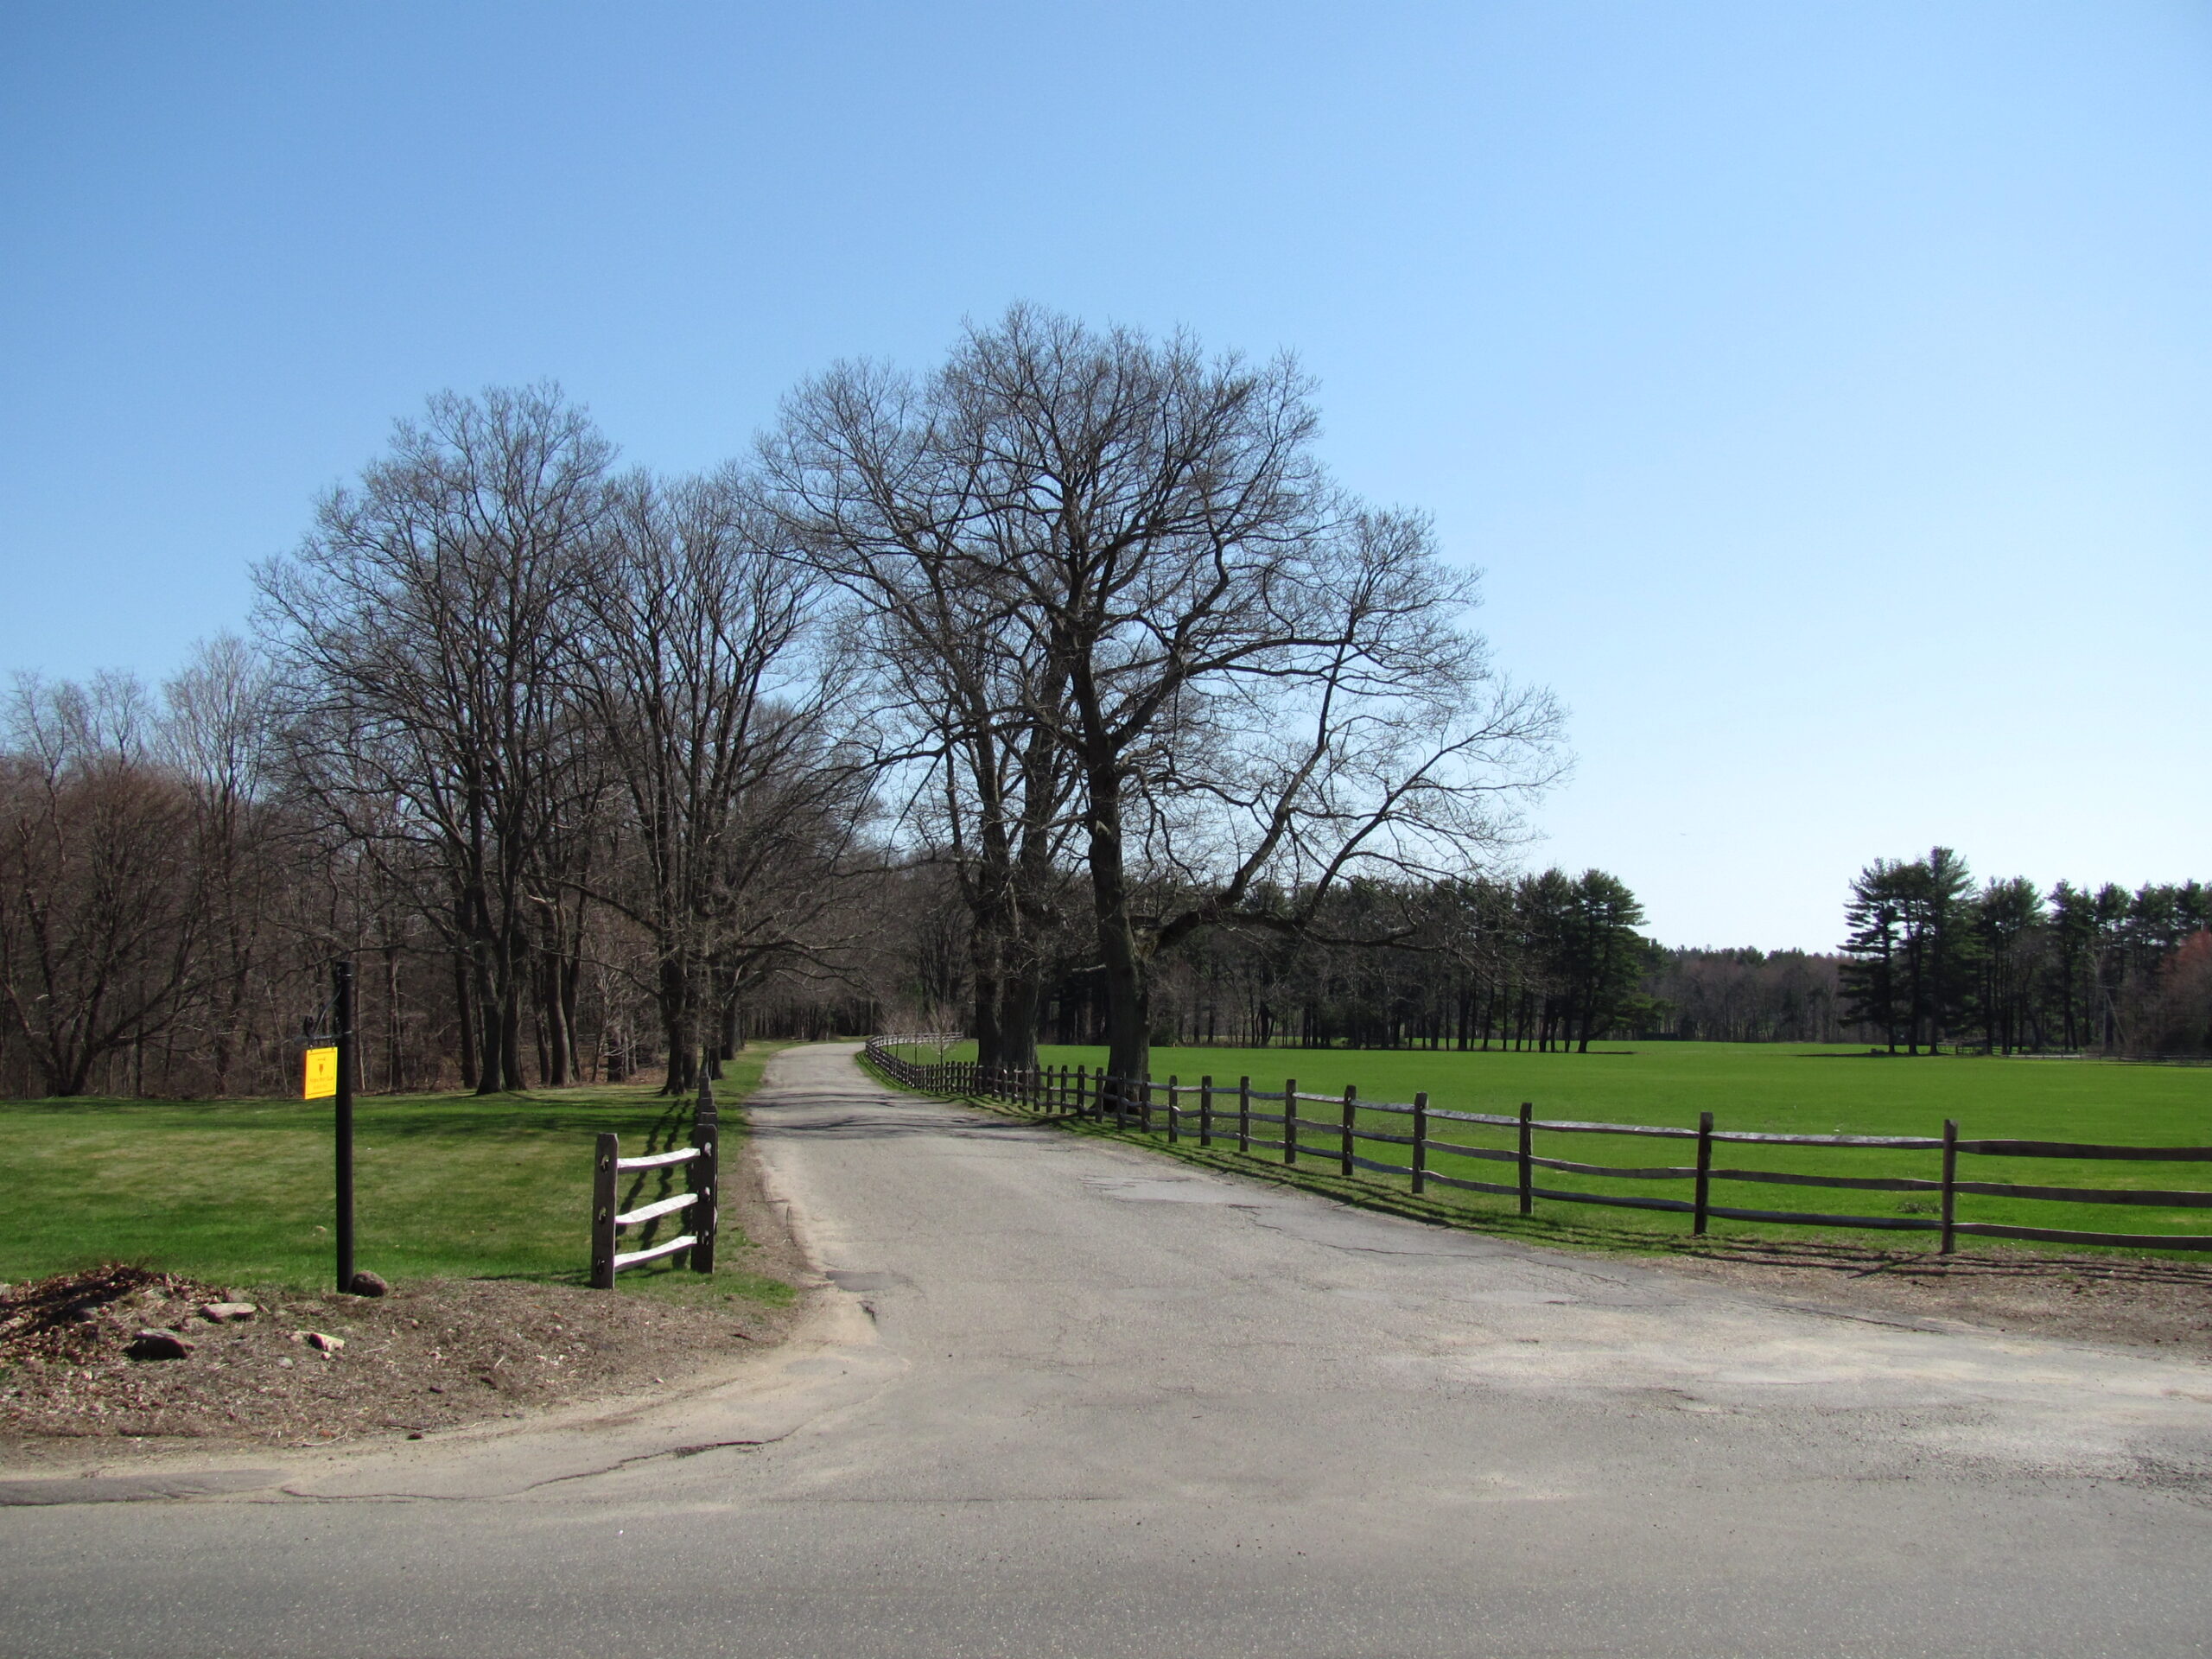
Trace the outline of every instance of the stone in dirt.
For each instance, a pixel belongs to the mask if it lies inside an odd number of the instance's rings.
[[[126,1350],[129,1357],[138,1360],[167,1360],[185,1358],[192,1351],[194,1345],[173,1331],[163,1329],[141,1329]]]
[[[322,1332],[311,1331],[304,1333],[302,1338],[310,1347],[325,1353],[335,1353],[346,1345],[345,1339]]]
[[[251,1319],[257,1311],[256,1305],[240,1300],[210,1303],[202,1306],[200,1311],[202,1317],[212,1323],[223,1324]]]
[[[378,1274],[365,1270],[355,1273],[349,1288],[354,1295],[370,1298],[382,1297],[390,1290],[390,1285]]]

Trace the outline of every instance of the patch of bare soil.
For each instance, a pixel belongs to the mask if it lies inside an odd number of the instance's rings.
[[[640,1389],[735,1356],[779,1335],[785,1316],[745,1302],[683,1306],[636,1295],[499,1281],[423,1281],[378,1298],[280,1294],[213,1286],[130,1267],[111,1267],[19,1285],[0,1296],[0,1445],[22,1453],[40,1440],[318,1445],[366,1434],[417,1434],[476,1420]],[[215,1323],[205,1309],[251,1302],[251,1316]],[[180,1348],[181,1357],[132,1357]]]
[[[1672,1269],[1794,1299],[1873,1313],[1954,1320],[2015,1334],[2162,1348],[2194,1357],[2212,1357],[2212,1266],[2147,1258],[2042,1255],[2022,1252],[1975,1250],[1952,1255],[1802,1243],[1719,1244],[1686,1249],[1669,1259]]]
[[[679,1300],[508,1281],[418,1281],[376,1298],[219,1286],[119,1264],[12,1286],[0,1292],[0,1459],[22,1465],[175,1449],[324,1445],[365,1436],[412,1437],[461,1424],[648,1389],[709,1369],[780,1340],[798,1317],[798,1303],[780,1308],[716,1294],[703,1277]],[[802,1283],[811,1278],[779,1212],[764,1201],[749,1166],[725,1194],[723,1249],[738,1243],[747,1270]],[[219,1317],[225,1304],[252,1304],[250,1316]]]

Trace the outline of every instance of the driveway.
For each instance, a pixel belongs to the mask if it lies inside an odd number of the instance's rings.
[[[1788,1306],[1651,1267],[1460,1235],[875,1087],[836,1046],[780,1056],[751,1109],[760,1156],[836,1290],[798,1342],[715,1386],[659,1406],[259,1471],[87,1484],[80,1503],[18,1485],[0,1514],[0,1654],[15,1655],[670,1656],[1223,1656],[2212,1654],[2212,1371],[2196,1362]]]

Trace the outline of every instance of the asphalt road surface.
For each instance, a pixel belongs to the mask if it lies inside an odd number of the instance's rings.
[[[622,1656],[849,1656],[2106,1655],[2212,1653],[2212,1370],[2190,1361],[1813,1311],[1671,1276],[1661,1268],[1462,1236],[874,1087],[838,1048],[780,1058],[753,1109],[762,1156],[837,1292],[803,1339],[718,1385],[652,1408],[314,1460],[0,1491],[0,1652],[10,1655]]]

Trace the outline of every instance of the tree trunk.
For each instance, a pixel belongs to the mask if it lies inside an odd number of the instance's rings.
[[[400,998],[400,977],[397,948],[388,944],[385,948],[385,1019],[386,1042],[386,1092],[396,1094],[404,1092],[403,1058],[403,1024]]]
[[[1001,984],[998,1021],[999,1065],[1019,1071],[1034,1070],[1038,1065],[1038,1023],[1041,989],[1037,975],[1027,972],[1017,972],[1008,975]]]
[[[581,950],[566,957],[558,965],[556,984],[560,1016],[568,1038],[571,1080],[582,1081],[582,1052],[578,1015],[582,963]]]
[[[480,1096],[500,1092],[505,1084],[504,1031],[505,1010],[499,989],[498,977],[489,948],[480,944],[476,951],[475,977],[479,1065],[475,1091]]]
[[[1109,1075],[1135,1080],[1148,1076],[1150,1040],[1147,965],[1141,953],[1130,912],[1122,844],[1119,776],[1102,768],[1090,775],[1089,861],[1106,1001]]]
[[[471,960],[465,949],[454,953],[454,972],[461,1084],[464,1089],[474,1090],[479,1080],[480,1070]]]
[[[511,972],[502,1002],[500,1022],[500,1052],[505,1089],[511,1090],[519,1090],[525,1087],[520,1058],[521,995],[519,988]]]
[[[695,981],[683,963],[671,956],[661,962],[659,1001],[667,1046],[667,1077],[662,1093],[680,1096],[696,1088],[697,1078],[696,1067],[698,1048],[696,1033]]]

